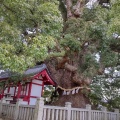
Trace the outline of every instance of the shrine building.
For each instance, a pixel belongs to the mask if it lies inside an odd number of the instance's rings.
[[[12,82],[8,84],[7,83],[7,82],[11,76],[11,74],[10,73],[5,71],[1,72],[0,77],[0,82],[1,82],[5,83],[3,89],[1,89],[0,94],[0,99],[5,98],[8,103],[14,103],[12,104],[16,103],[17,99],[22,99],[23,103],[23,104],[30,105],[35,105],[36,100],[38,97],[42,97],[44,89],[45,84],[46,85],[49,85],[56,86],[56,84],[50,75],[50,74],[45,64],[40,64],[42,65],[38,65],[32,68],[31,68],[24,72],[24,76],[26,76],[23,81],[18,81],[17,84],[13,84]],[[23,83],[24,81],[24,85]]]

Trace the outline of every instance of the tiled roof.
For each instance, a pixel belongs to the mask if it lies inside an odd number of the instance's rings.
[[[31,68],[24,72],[24,75],[33,75],[42,71],[45,69],[47,69],[47,66],[44,64],[40,64],[42,65],[38,65],[32,68]]]
[[[44,64],[40,64],[42,65],[38,65],[25,71],[23,75],[28,76],[26,75],[31,75],[29,76],[34,75],[46,69],[48,73],[49,73],[49,72],[46,65]],[[13,73],[9,71],[2,71],[0,74],[0,80],[3,80],[9,78],[13,76],[16,76],[17,74],[18,73]]]
[[[1,72],[0,75],[0,79],[5,79],[10,77],[11,75],[12,74],[8,71],[3,71],[5,72]]]

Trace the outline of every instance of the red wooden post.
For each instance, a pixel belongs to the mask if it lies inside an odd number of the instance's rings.
[[[30,97],[32,85],[32,83],[31,81],[29,85],[28,96],[28,105],[30,102]]]
[[[15,86],[14,94],[14,98],[16,95],[15,92],[16,94],[16,89],[17,87]]]
[[[10,85],[8,88],[8,94],[10,91]]]
[[[2,91],[1,98],[3,98],[4,94],[4,88]]]
[[[25,84],[25,97],[27,93],[27,84]]]
[[[20,96],[21,90],[21,84],[19,82],[18,89],[17,98],[21,97]]]

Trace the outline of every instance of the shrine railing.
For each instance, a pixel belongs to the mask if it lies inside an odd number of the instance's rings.
[[[9,119],[14,117],[15,105],[13,104],[7,104],[3,103],[2,106],[2,111],[1,109],[2,113],[1,115],[5,118]]]
[[[19,113],[17,119],[18,120],[34,120],[34,116],[35,106],[29,105],[20,105],[19,108]]]
[[[72,108],[70,102],[66,102],[65,105],[65,107],[53,106],[48,106],[44,105],[44,99],[42,98],[38,98],[40,99],[37,99],[36,105],[22,105],[22,101],[20,100],[15,104],[11,104],[5,103],[5,101],[4,100],[0,102],[0,117],[4,119],[3,120],[9,119],[10,120],[120,120],[119,116],[120,116],[118,108],[117,110],[116,108],[114,112],[111,112],[107,111],[106,107],[103,107],[102,111],[97,110],[93,110],[91,109],[91,105],[86,105],[86,107],[85,109],[77,108]]]

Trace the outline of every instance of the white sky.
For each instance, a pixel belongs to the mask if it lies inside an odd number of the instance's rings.
[[[86,4],[87,8],[91,9],[92,8],[94,4],[98,2],[98,0],[88,0],[90,1]]]
[[[0,75],[3,71],[4,73],[4,70],[0,70]]]

